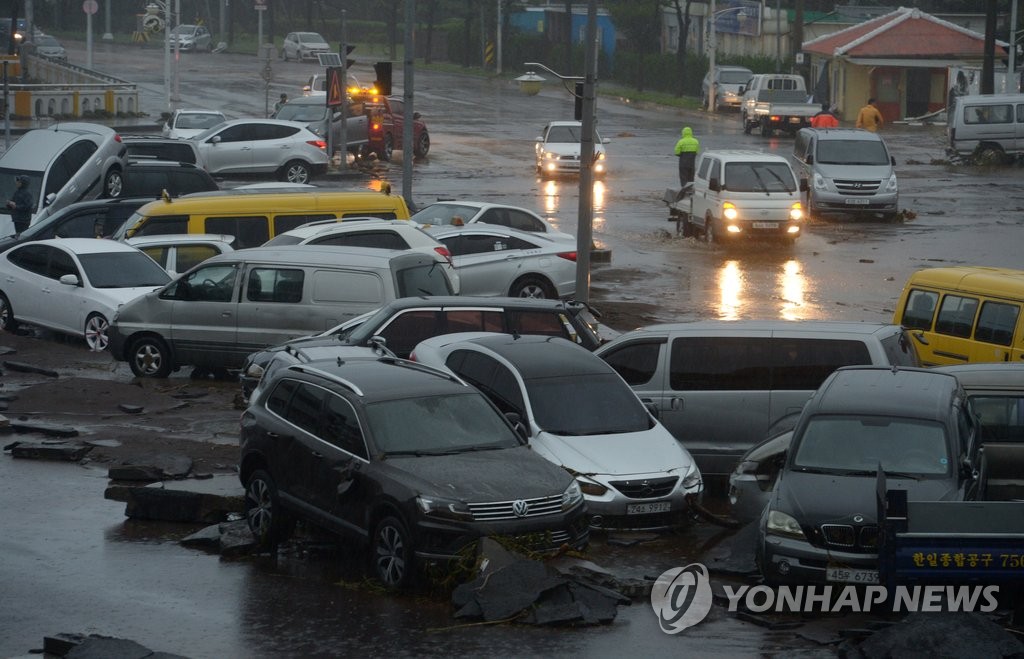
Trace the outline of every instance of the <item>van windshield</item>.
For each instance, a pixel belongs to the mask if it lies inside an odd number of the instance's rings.
[[[727,190],[734,192],[793,192],[797,189],[795,179],[791,169],[787,163],[765,162],[734,162],[726,164],[725,169],[724,185]]]
[[[748,81],[752,74],[745,71],[721,71],[719,77],[720,83],[727,84],[744,84]]]
[[[818,140],[816,163],[825,164],[868,165],[889,165],[890,161],[884,145],[879,141],[855,140]]]
[[[396,274],[396,278],[398,285],[397,297],[411,297],[424,295],[428,296],[439,295],[454,295],[449,279],[444,271],[444,266],[437,262],[431,264],[425,264],[399,270]]]

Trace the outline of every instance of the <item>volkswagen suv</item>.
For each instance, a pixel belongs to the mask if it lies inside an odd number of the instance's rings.
[[[443,563],[457,558],[466,547],[483,536],[511,537],[540,552],[585,547],[589,538],[586,511],[579,485],[568,473],[533,452],[505,417],[477,390],[453,375],[405,360],[371,354],[364,356],[350,354],[278,370],[241,417],[239,477],[245,488],[246,520],[258,544],[267,550],[288,539],[296,519],[303,519],[336,534],[368,544],[371,573],[388,588],[397,589],[411,585],[417,564]]]

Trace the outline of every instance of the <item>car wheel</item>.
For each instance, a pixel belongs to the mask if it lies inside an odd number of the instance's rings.
[[[707,94],[702,91],[700,98],[701,109],[706,110],[708,106],[708,101]]]
[[[312,177],[310,168],[308,164],[302,161],[294,160],[287,163],[282,169],[282,173],[281,177],[282,181],[298,184],[305,184],[309,182]]]
[[[123,181],[122,172],[116,168],[112,168],[106,175],[104,182],[104,192],[107,197],[112,198],[120,197],[123,190]]]
[[[557,294],[553,287],[548,281],[541,277],[533,275],[529,275],[520,278],[513,283],[509,290],[508,296],[513,297],[518,297],[544,299],[553,299],[557,298]]]
[[[271,476],[265,470],[255,470],[249,478],[246,487],[244,506],[247,525],[251,532],[258,548],[265,551],[272,550],[291,536],[296,522],[282,510],[276,486]]]
[[[84,334],[86,342],[90,349],[97,352],[106,350],[109,344],[109,339],[108,335],[109,323],[105,317],[97,312],[89,315],[85,323]]]
[[[380,153],[378,154],[381,160],[388,161],[392,159],[394,148],[394,142],[391,134],[386,134],[384,137],[384,144]]]
[[[746,113],[745,112],[741,114],[741,118],[743,126],[743,132],[748,135],[751,134],[752,125],[748,122]]]
[[[719,238],[715,226],[715,220],[709,216],[705,219],[705,223],[703,235],[705,242],[709,244],[713,244],[719,242]]]
[[[414,155],[418,157],[424,157],[429,153],[430,147],[430,138],[428,133],[424,128],[416,142],[416,146],[414,150]]]
[[[281,59],[286,62],[289,60],[287,49],[283,48],[282,49],[280,55]]]
[[[12,307],[9,300],[6,295],[0,292],[0,329],[10,332],[16,331],[17,326],[17,322],[14,316]]]
[[[981,165],[1000,165],[1006,163],[1007,159],[1002,149],[997,146],[986,146],[978,149],[974,159],[976,164]]]
[[[376,525],[371,544],[371,565],[375,576],[388,590],[399,590],[407,587],[412,582],[413,566],[413,553],[410,538],[405,526],[399,518],[389,516],[384,518]]]
[[[169,350],[164,341],[159,338],[147,336],[133,342],[128,352],[129,364],[133,374],[139,377],[167,378],[172,369],[172,363]]]
[[[686,238],[691,237],[695,235],[694,227],[691,221],[690,222],[689,214],[686,214],[682,220],[682,237]]]
[[[773,131],[770,125],[767,120],[762,120],[760,124],[760,133],[762,137],[769,137],[772,135]]]

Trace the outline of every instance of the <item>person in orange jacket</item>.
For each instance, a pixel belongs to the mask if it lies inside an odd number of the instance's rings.
[[[863,128],[871,132],[877,132],[883,123],[882,115],[874,104],[877,100],[874,98],[869,98],[868,103],[860,109],[859,113],[855,124],[857,128]]]
[[[830,105],[822,102],[821,111],[812,117],[810,123],[812,128],[839,128],[839,122],[837,118],[830,110]]]

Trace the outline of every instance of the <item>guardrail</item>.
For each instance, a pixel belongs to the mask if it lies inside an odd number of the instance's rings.
[[[139,112],[138,90],[136,84],[73,64],[26,54],[23,61],[32,79],[45,81],[33,84],[11,83],[9,70],[8,88],[13,97],[13,115],[22,118],[39,119],[50,117],[134,116]]]

